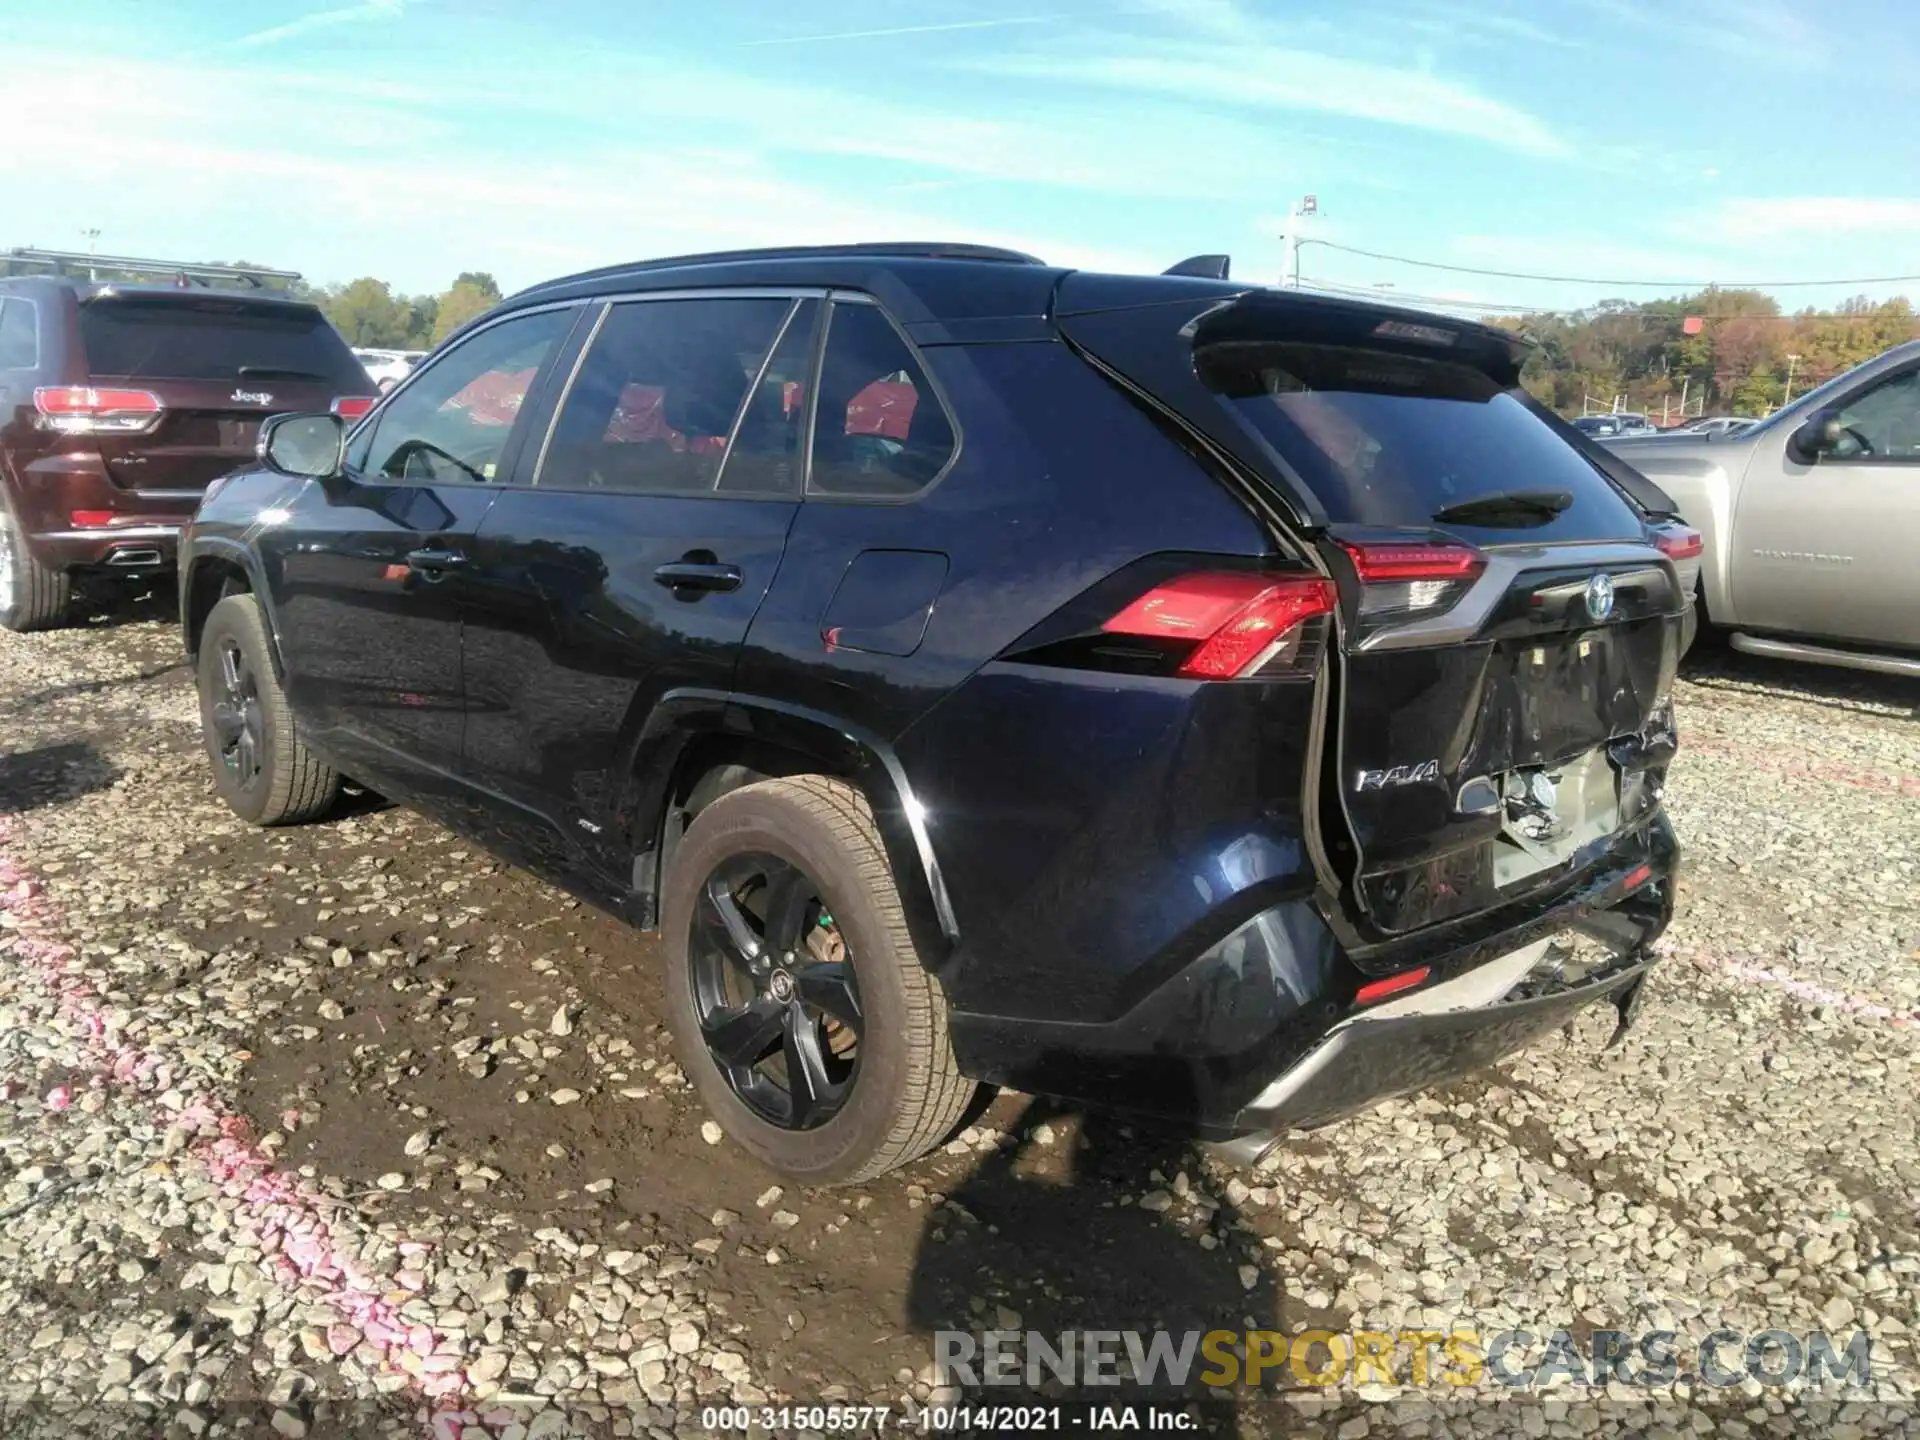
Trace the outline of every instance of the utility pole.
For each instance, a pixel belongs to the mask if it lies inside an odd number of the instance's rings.
[[[1290,205],[1286,225],[1281,234],[1283,250],[1280,288],[1298,288],[1300,281],[1299,267],[1300,221],[1317,216],[1317,195],[1305,195]]]
[[[1794,368],[1801,357],[1795,353],[1789,353],[1787,357],[1789,361],[1789,367],[1786,379],[1784,397],[1782,403],[1784,409],[1791,402]]]

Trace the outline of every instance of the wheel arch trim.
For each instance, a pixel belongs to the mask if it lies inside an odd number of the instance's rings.
[[[204,562],[215,561],[232,565],[246,576],[250,592],[261,608],[276,678],[284,682],[285,672],[273,599],[257,556],[241,542],[223,537],[196,536],[179,561],[179,610],[183,645],[190,659],[196,656],[192,606],[194,578]]]
[[[663,694],[645,724],[634,751],[637,771],[650,750],[655,750],[662,772],[656,782],[639,781],[630,813],[631,831],[643,848],[635,867],[634,890],[643,910],[658,906],[659,841],[671,801],[669,779],[679,770],[682,751],[689,742],[712,735],[763,742],[813,759],[862,788],[872,808],[916,942],[929,962],[938,963],[957,943],[960,934],[921,804],[891,744],[844,718],[768,697],[699,688],[679,688]],[[641,873],[650,863],[656,868],[650,877]]]

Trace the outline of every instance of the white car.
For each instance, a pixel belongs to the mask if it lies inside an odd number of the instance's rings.
[[[407,377],[427,352],[423,351],[378,349],[354,349],[354,353],[383,394]]]

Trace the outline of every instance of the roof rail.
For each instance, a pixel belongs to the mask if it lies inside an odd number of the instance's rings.
[[[215,280],[241,281],[255,288],[264,288],[264,282],[270,280],[294,283],[303,279],[299,272],[252,266],[229,266],[16,247],[0,254],[0,258],[14,265],[46,266],[55,277],[68,277],[70,271],[85,271],[89,277],[97,271],[106,271],[163,276],[204,286]]]
[[[1166,276],[1194,277],[1224,280],[1229,279],[1230,256],[1223,254],[1203,254],[1190,257],[1179,262],[1161,273]]]
[[[835,245],[767,247],[697,253],[613,264],[541,282],[517,293],[524,294],[556,286],[615,275],[750,260],[856,257],[910,259],[955,259],[1042,266],[1045,262],[1030,254],[1006,248],[961,242],[859,242]]]

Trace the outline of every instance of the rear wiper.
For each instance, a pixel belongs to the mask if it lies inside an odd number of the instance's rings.
[[[1434,522],[1484,526],[1508,526],[1518,527],[1548,523],[1573,504],[1572,493],[1561,490],[1516,490],[1491,493],[1441,509],[1432,516]]]
[[[322,381],[330,378],[323,374],[295,368],[251,365],[239,366],[235,374],[240,378],[270,378],[291,380]]]

